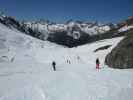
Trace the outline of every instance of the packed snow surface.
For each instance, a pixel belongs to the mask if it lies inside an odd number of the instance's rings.
[[[125,70],[111,69],[104,65],[105,56],[112,50],[123,37],[116,38],[103,40],[93,43],[73,48],[67,48],[48,42],[41,41],[37,39],[31,37],[17,31],[11,30],[4,26],[5,25],[0,24],[0,100],[132,100],[133,96],[133,70]],[[101,69],[96,71],[95,66],[95,61],[97,57],[99,58],[101,63],[100,65]],[[104,50],[100,50],[96,52],[93,52],[100,47],[106,46],[107,45],[113,45],[109,48]],[[51,66],[52,61],[56,62],[57,71],[53,71]]]

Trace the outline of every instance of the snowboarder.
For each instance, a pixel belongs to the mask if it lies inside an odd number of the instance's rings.
[[[100,66],[100,62],[98,58],[96,60],[96,69],[100,69],[99,64]]]
[[[56,64],[55,61],[52,62],[53,70],[56,71],[56,66],[55,68]]]

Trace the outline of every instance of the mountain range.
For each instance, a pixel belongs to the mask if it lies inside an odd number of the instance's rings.
[[[33,22],[23,21],[19,21],[12,17],[4,15],[1,15],[0,18],[0,22],[5,25],[12,29],[15,29],[24,33],[30,35],[39,39],[56,43],[62,45],[66,47],[74,47],[88,43],[94,42],[98,40],[105,39],[122,36],[124,35],[124,31],[126,31],[131,28],[132,28],[133,21],[133,17],[129,17],[128,19],[116,24],[111,23],[105,24],[101,24],[97,22],[92,22],[78,21],[70,20],[63,24],[62,24],[51,22],[47,20],[31,21]]]

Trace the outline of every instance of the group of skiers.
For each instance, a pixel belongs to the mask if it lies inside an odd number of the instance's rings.
[[[98,57],[96,60],[96,69],[100,69],[100,62]],[[56,71],[56,62],[54,60],[52,63],[53,71]],[[70,61],[67,60],[67,61],[70,65]]]

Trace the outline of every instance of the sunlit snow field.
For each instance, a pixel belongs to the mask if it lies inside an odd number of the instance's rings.
[[[8,28],[1,24],[0,25],[0,100],[133,100],[133,70],[131,69],[121,70],[108,68],[104,63],[105,57],[119,42],[123,37],[116,38],[103,40],[93,43],[73,48],[68,48],[61,46],[48,42],[39,40],[23,34],[15,30],[8,29]],[[100,65],[101,69],[96,71],[95,66],[95,61],[97,57],[99,58],[101,63]],[[105,50],[94,52],[97,48],[107,45],[112,45],[111,47]],[[54,72],[51,65],[52,61],[56,62],[57,71]],[[71,64],[67,63],[67,60],[70,61]]]

